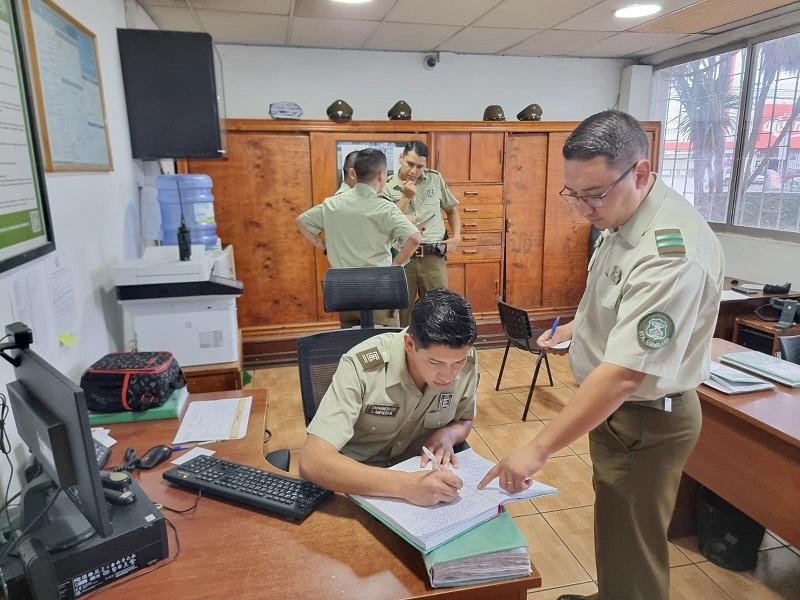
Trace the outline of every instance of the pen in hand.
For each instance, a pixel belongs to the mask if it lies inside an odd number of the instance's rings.
[[[444,470],[436,457],[427,447],[423,446],[422,449],[424,453],[428,458],[431,462],[433,470]]]
[[[547,339],[550,340],[553,336],[559,324],[560,320],[560,316],[557,316],[553,324],[548,337]]]

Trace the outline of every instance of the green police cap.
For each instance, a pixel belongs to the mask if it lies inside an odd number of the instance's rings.
[[[327,116],[332,120],[336,122],[343,122],[352,120],[353,111],[352,107],[345,101],[337,98],[327,109]]]
[[[540,121],[543,113],[542,109],[539,105],[534,103],[529,105],[517,114],[517,119],[521,121]]]
[[[398,100],[390,109],[387,114],[390,120],[411,120],[411,107],[403,100]]]
[[[483,118],[484,121],[505,121],[504,111],[500,105],[488,105],[484,111]]]

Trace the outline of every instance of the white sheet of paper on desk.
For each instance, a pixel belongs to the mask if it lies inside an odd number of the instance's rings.
[[[176,465],[180,465],[196,457],[206,455],[204,456],[209,456],[213,455],[216,451],[202,447],[198,446],[193,448],[184,454],[175,459],[170,462]]]
[[[172,444],[194,442],[242,438],[246,433],[252,399],[251,395],[247,397],[193,402],[187,408]]]
[[[111,429],[99,428],[92,428],[92,436],[94,439],[108,448],[112,447],[117,441],[109,435]]]
[[[721,301],[739,300],[742,299],[749,297],[745,294],[731,290],[722,290]]]

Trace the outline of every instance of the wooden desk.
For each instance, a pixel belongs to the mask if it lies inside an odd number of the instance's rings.
[[[227,363],[187,366],[181,368],[186,378],[189,391],[194,394],[229,390],[242,388],[243,379],[242,355],[240,350],[238,361]]]
[[[764,321],[757,317],[737,317],[735,320],[733,336],[733,342],[741,345],[745,345],[740,340],[740,333],[742,327],[753,329],[772,336],[772,344],[771,355],[775,356],[780,350],[778,337],[789,335],[800,335],[800,325],[795,325],[783,330],[775,328],[775,322]]]
[[[800,388],[790,388],[777,384],[776,390],[729,396],[703,385],[698,387],[703,417],[700,437],[684,468],[684,479],[672,524],[692,522],[693,518],[685,513],[694,510],[693,492],[699,482],[796,547],[800,547],[800,527],[797,522],[800,511]],[[713,339],[713,356],[742,349],[742,347],[724,340]],[[672,537],[688,533],[678,530],[671,529]]]
[[[714,337],[731,341],[735,341],[734,328],[736,317],[753,315],[756,308],[769,303],[769,299],[773,297],[788,298],[800,298],[800,292],[792,290],[787,294],[765,294],[761,292],[739,299],[722,301],[720,305],[719,314],[715,330]],[[729,277],[725,277],[723,290],[730,290],[733,281],[737,281],[737,285],[744,283],[753,283],[742,279],[737,280]]]
[[[531,576],[482,585],[435,589],[430,587],[420,553],[344,496],[336,493],[299,525],[253,510],[203,497],[194,513],[185,514],[163,511],[178,530],[181,547],[180,556],[172,563],[115,590],[108,597],[124,597],[128,600],[236,599],[241,600],[331,599],[342,600],[393,600],[430,597],[439,600],[525,600],[529,588],[541,587],[541,577],[535,569]],[[220,457],[271,470],[263,455],[263,435],[267,419],[267,393],[263,390],[250,390],[240,393],[254,396],[246,438],[211,446]],[[112,435],[120,441],[119,447],[134,446],[140,454],[155,444],[168,443],[173,439],[177,423],[174,419],[112,426]],[[161,478],[162,471],[174,466],[167,462],[150,471],[141,471],[141,484],[153,501],[177,508],[191,507],[196,496],[191,492],[172,486]],[[237,392],[191,395],[190,401],[228,397]],[[176,542],[170,535],[170,556],[176,552]]]

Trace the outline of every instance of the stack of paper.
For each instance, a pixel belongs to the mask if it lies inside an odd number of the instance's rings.
[[[725,363],[757,374],[769,379],[790,387],[800,387],[800,365],[788,362],[773,356],[756,351],[744,351],[724,354],[720,356],[720,360]]]
[[[423,556],[432,587],[446,587],[475,584],[493,580],[526,576],[531,574],[531,563],[527,548],[528,544],[526,539],[506,510],[499,516],[483,523]]]
[[[392,529],[416,548],[424,552],[428,552],[481,523],[500,514],[502,505],[508,502],[557,493],[558,489],[535,481],[527,490],[512,494],[501,489],[496,478],[481,491],[476,486],[495,464],[469,449],[458,453],[459,468],[452,471],[461,478],[463,485],[456,499],[449,503],[440,503],[434,506],[417,506],[401,499],[351,495],[351,499]],[[419,471],[420,457],[414,457],[389,468],[407,472]]]
[[[755,376],[724,365],[718,362],[712,361],[710,375],[708,379],[702,383],[729,395],[745,393],[775,388],[774,384],[763,380]]]

